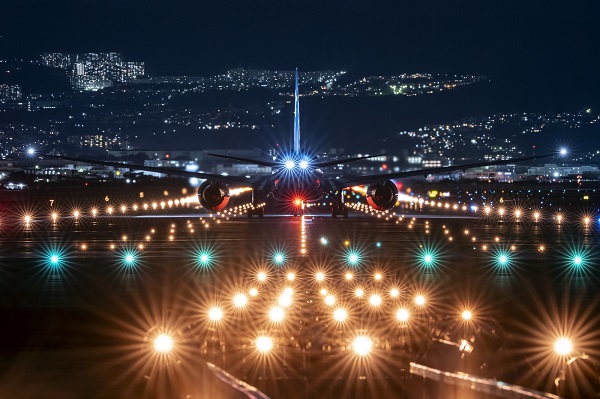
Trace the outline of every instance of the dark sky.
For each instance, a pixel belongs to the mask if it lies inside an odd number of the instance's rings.
[[[0,57],[46,51],[122,51],[127,58],[147,61],[147,70],[156,74],[208,74],[237,66],[275,68],[341,68],[388,73],[402,71],[497,73],[519,73],[568,74],[583,82],[595,79],[600,63],[598,55],[600,2],[508,1],[311,1],[195,1],[33,0],[4,0],[0,6]]]

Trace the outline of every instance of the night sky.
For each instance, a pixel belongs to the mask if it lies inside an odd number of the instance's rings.
[[[146,61],[148,73],[202,75],[221,72],[230,67],[254,67],[290,69],[299,65],[302,69],[343,68],[351,71],[388,73],[417,71],[489,74],[537,74],[552,79],[568,76],[570,84],[597,84],[600,64],[598,50],[600,6],[599,2],[497,1],[458,2],[454,1],[296,1],[116,1],[8,0],[0,6],[1,57],[48,51],[82,52],[103,51],[120,51],[129,59]]]

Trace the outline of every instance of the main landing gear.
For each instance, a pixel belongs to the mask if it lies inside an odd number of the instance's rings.
[[[338,215],[343,217],[344,219],[348,218],[348,209],[346,205],[342,203],[343,204],[338,204],[334,203],[332,207],[332,218],[336,218]]]
[[[252,219],[253,215],[257,215],[259,218],[263,218],[264,216],[264,207],[262,206],[258,207],[253,207],[248,209],[247,212],[247,217]]]

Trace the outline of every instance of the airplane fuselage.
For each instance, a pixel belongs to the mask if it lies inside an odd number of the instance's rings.
[[[292,204],[298,204],[298,200],[303,203],[320,201],[323,198],[324,192],[322,185],[322,173],[318,170],[310,170],[306,171],[289,173],[284,171],[277,174],[275,178],[272,194],[275,199]]]

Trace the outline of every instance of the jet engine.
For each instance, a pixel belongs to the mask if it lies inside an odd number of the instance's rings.
[[[396,204],[398,197],[398,190],[396,185],[390,180],[369,185],[366,192],[366,198],[369,205],[373,208],[380,211],[391,209]]]
[[[207,180],[201,184],[198,190],[198,196],[200,204],[205,208],[209,210],[216,211],[220,210],[226,207],[230,199],[228,186],[226,184]]]

